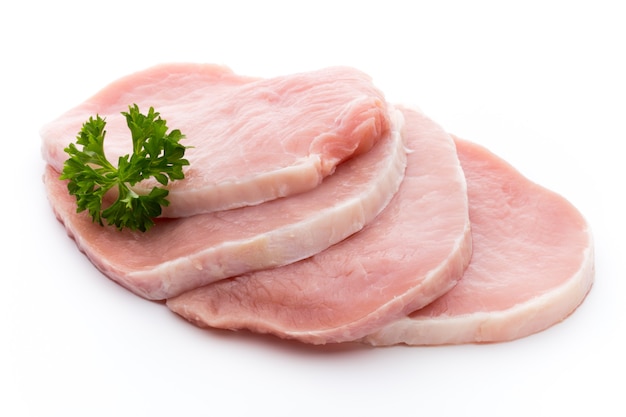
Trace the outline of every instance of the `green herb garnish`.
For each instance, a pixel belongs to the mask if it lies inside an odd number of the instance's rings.
[[[165,186],[168,182],[184,178],[183,167],[190,164],[184,157],[186,147],[178,143],[184,136],[178,129],[167,133],[166,121],[151,107],[147,115],[141,114],[137,105],[129,106],[129,111],[120,113],[125,117],[132,136],[133,154],[120,157],[116,167],[108,161],[104,153],[104,144],[106,120],[97,115],[85,122],[77,137],[76,143],[83,146],[81,151],[73,142],[63,150],[71,156],[66,161],[60,178],[69,180],[67,187],[70,194],[75,196],[77,201],[77,212],[88,211],[94,221],[104,226],[103,219],[110,225],[115,225],[119,230],[126,228],[133,230],[148,231],[154,224],[153,219],[161,214],[163,206],[170,205],[166,198],[170,191],[156,186],[146,195],[139,194],[132,189],[134,185],[143,180],[153,177],[161,184]],[[103,208],[104,195],[113,187],[117,187],[117,198],[109,207]]]

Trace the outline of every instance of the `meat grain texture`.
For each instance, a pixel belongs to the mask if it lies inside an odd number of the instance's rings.
[[[190,147],[185,154],[191,165],[185,169],[186,180],[168,184],[170,205],[163,208],[163,217],[180,217],[252,205],[313,189],[343,161],[351,157],[368,151],[389,129],[388,109],[383,94],[373,84],[369,76],[352,68],[336,67],[268,79],[262,79],[236,75],[226,67],[207,64],[163,64],[129,75],[112,83],[90,98],[41,128],[43,158],[53,169],[60,172],[67,157],[64,148],[75,139],[83,124],[91,116],[98,114],[107,120],[105,150],[109,161],[117,161],[118,157],[132,152],[132,146],[125,118],[119,113],[136,103],[144,113],[153,106],[172,129],[179,129],[186,137],[180,144]],[[140,194],[158,184],[153,180],[147,180],[134,187]]]
[[[541,331],[561,321],[573,312],[585,298],[594,281],[594,251],[593,240],[589,226],[579,211],[563,197],[527,179],[506,162],[481,146],[456,138],[457,149],[468,184],[469,205],[473,242],[473,258],[462,279],[454,288],[429,305],[364,338],[364,342],[376,345],[406,344],[413,345],[431,345],[510,341]]]
[[[49,165],[46,170],[44,180],[49,200],[56,215],[78,246],[104,274],[136,294],[148,299],[163,299],[175,296],[185,291],[222,279],[252,271],[289,264],[315,254],[355,233],[374,219],[393,197],[403,179],[406,165],[406,155],[402,132],[404,121],[401,111],[392,110],[392,126],[370,151],[357,158],[353,158],[340,165],[334,174],[313,190],[286,198],[277,199],[258,205],[174,219],[159,219],[149,232],[122,230],[93,223],[87,212],[76,213],[76,201],[67,191],[66,182],[58,179],[60,174]]]
[[[247,329],[316,344],[352,341],[361,338],[435,300],[453,287],[461,277],[471,257],[471,241],[466,184],[452,138],[438,125],[419,112],[405,110],[406,140],[409,151],[405,176],[399,190],[387,207],[375,220],[358,233],[318,254],[299,262],[280,268],[255,272],[195,289],[167,301],[169,308],[199,326],[232,329]]]

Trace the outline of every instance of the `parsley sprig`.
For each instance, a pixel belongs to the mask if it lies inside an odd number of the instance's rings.
[[[183,167],[190,164],[184,157],[186,147],[178,143],[184,136],[178,129],[167,133],[166,121],[161,119],[160,114],[151,107],[146,115],[140,113],[138,105],[129,106],[129,111],[120,113],[125,117],[132,136],[133,154],[121,156],[116,167],[105,157],[104,146],[106,120],[97,115],[91,117],[83,125],[74,143],[64,149],[69,156],[64,165],[61,179],[69,180],[67,186],[69,193],[75,196],[77,201],[77,212],[88,211],[94,222],[104,225],[103,218],[110,225],[115,225],[119,230],[126,228],[133,230],[148,231],[154,224],[153,219],[162,214],[162,207],[169,205],[167,189],[156,186],[147,194],[139,194],[131,188],[139,182],[152,177],[165,186],[170,181],[184,179]],[[103,207],[106,193],[117,186],[117,199],[107,207]],[[80,151],[75,144],[83,146]]]

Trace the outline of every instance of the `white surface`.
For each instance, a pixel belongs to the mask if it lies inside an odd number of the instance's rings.
[[[0,212],[3,221],[2,300],[0,304],[0,416],[74,416],[327,415],[544,416],[563,415],[626,416],[624,401],[626,294],[623,148],[626,114],[625,16],[619,1],[449,2],[352,1],[278,2],[178,1],[168,2],[6,2],[0,5],[2,57],[0,90],[4,192]],[[348,349],[342,346],[313,348],[268,337],[198,330],[168,311],[163,305],[142,300],[103,278],[79,252],[50,212],[40,178],[44,166],[39,154],[38,127],[120,76],[165,61],[221,62],[244,74],[269,76],[339,64],[353,65],[369,73],[392,101],[419,106],[449,131],[489,147],[534,180],[568,197],[592,223],[596,241],[597,280],[587,300],[569,319],[547,331],[512,343],[424,348]]]

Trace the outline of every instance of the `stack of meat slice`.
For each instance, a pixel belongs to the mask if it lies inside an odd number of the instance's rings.
[[[463,343],[510,340],[540,331],[562,320],[582,302],[593,282],[593,246],[586,220],[563,198],[529,181],[502,160],[477,145],[453,137],[419,111],[391,106],[367,75],[350,68],[332,68],[270,79],[243,78],[219,66],[178,64],[157,66],[121,79],[43,128],[43,154],[48,164],[44,178],[52,208],[78,246],[104,274],[144,298],[165,300],[171,310],[202,327],[249,330],[316,344],[357,341],[374,345]],[[85,213],[76,213],[75,202],[58,176],[65,158],[63,150],[74,138],[82,122],[96,113],[108,117],[107,153],[114,157],[129,152],[120,112],[133,103],[157,109],[171,126],[186,133],[190,165],[185,179],[170,186],[171,205],[149,232],[132,232],[94,225]]]

